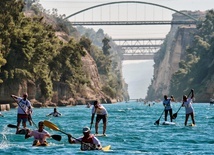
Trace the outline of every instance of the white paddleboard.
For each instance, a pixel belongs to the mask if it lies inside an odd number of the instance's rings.
[[[176,125],[175,122],[171,122],[165,121],[161,124],[164,125]]]
[[[194,124],[189,124],[186,126],[194,127],[196,125]]]
[[[94,134],[94,136],[99,137],[107,137],[106,133],[105,135],[101,134]]]

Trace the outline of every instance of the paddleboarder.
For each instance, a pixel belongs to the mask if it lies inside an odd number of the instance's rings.
[[[185,108],[186,114],[185,119],[185,123],[184,123],[186,127],[188,120],[189,116],[191,116],[193,126],[194,125],[195,125],[194,113],[194,109],[192,105],[193,101],[192,102],[194,95],[194,91],[192,88],[191,91],[192,94],[190,98],[189,97],[188,99],[186,95],[183,95],[183,102],[182,106],[186,107]]]
[[[103,122],[103,135],[106,136],[107,119],[107,111],[105,107],[99,103],[97,102],[99,101],[94,101],[94,105],[92,109],[91,124],[91,125],[93,124],[93,120],[96,112],[97,116],[96,115],[95,129],[95,134],[98,134],[98,126],[101,119]]]
[[[58,117],[62,115],[62,114],[58,112],[56,108],[54,108],[54,111],[47,115],[45,116],[50,116],[51,115],[55,117]]]
[[[173,96],[170,97],[172,98],[168,98],[168,96],[166,95],[164,95],[163,105],[165,108],[165,121],[167,121],[168,112],[170,115],[170,121],[172,122],[173,117],[172,116],[173,112],[172,114],[172,108],[171,101],[175,101]]]
[[[68,141],[70,144],[79,143],[81,144],[81,149],[82,151],[91,150],[101,150],[102,148],[100,141],[92,134],[90,132],[90,128],[88,127],[84,127],[82,133],[83,131],[83,136],[76,139],[72,139],[72,137],[69,133],[68,136]]]
[[[12,98],[17,101],[18,105],[17,116],[17,130],[16,132],[18,133],[20,124],[22,121],[22,125],[25,130],[26,126],[26,122],[29,121],[30,125],[32,125],[31,115],[32,113],[32,109],[31,102],[27,99],[28,95],[29,94],[25,93],[24,92],[23,97],[24,98],[13,95],[11,95]]]

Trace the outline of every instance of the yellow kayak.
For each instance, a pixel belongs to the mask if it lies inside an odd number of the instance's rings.
[[[110,151],[111,147],[111,145],[107,145],[109,146],[102,147],[102,151],[107,152],[105,151]]]
[[[40,147],[41,146],[45,147],[43,146],[48,146],[48,143],[46,142],[42,144],[37,141],[34,141],[32,145],[33,146]]]

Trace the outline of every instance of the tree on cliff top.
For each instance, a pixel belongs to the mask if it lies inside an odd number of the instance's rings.
[[[0,32],[1,47],[0,63],[1,65],[0,76],[2,79],[4,84],[8,84],[13,81],[19,83],[22,81],[31,81],[35,83],[36,87],[41,89],[41,94],[37,94],[38,99],[43,98],[47,99],[51,97],[53,93],[53,82],[58,80],[58,82],[65,82],[69,85],[74,85],[74,87],[79,85],[79,83],[87,83],[88,79],[83,76],[81,78],[82,72],[81,63],[80,59],[85,53],[82,48],[81,45],[71,40],[70,42],[64,43],[57,38],[53,29],[51,25],[45,24],[41,21],[41,16],[36,16],[29,18],[24,16],[22,10],[25,4],[21,1],[11,0],[12,1],[0,2],[1,7],[5,9],[0,11],[0,16],[2,20],[0,21],[0,25],[2,28]],[[53,60],[56,60],[57,64],[53,65],[54,64]]]

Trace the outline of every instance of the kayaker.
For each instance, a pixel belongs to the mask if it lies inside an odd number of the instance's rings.
[[[45,116],[51,116],[51,115],[55,117],[58,117],[62,115],[62,114],[58,112],[56,108],[54,108],[54,111],[47,115]]]
[[[38,130],[35,130],[31,131],[28,129],[26,134],[25,135],[25,139],[26,139],[32,136],[34,137],[34,140],[32,146],[47,146],[48,142],[47,144],[46,138],[50,138],[52,136],[45,130],[44,129],[44,125],[43,121],[40,121],[38,124]]]
[[[106,136],[107,119],[107,112],[106,108],[102,105],[97,102],[99,101],[94,101],[94,105],[92,109],[91,124],[91,125],[93,124],[93,120],[96,112],[97,116],[96,117],[95,130],[95,134],[98,134],[98,126],[101,119],[103,122],[103,135]]]
[[[68,136],[68,141],[70,144],[79,143],[81,144],[81,149],[82,151],[91,150],[98,150],[102,149],[101,143],[100,142],[94,135],[90,133],[90,131],[89,127],[84,127],[82,133],[83,131],[83,136],[76,139],[72,139],[72,137],[69,133]]]

